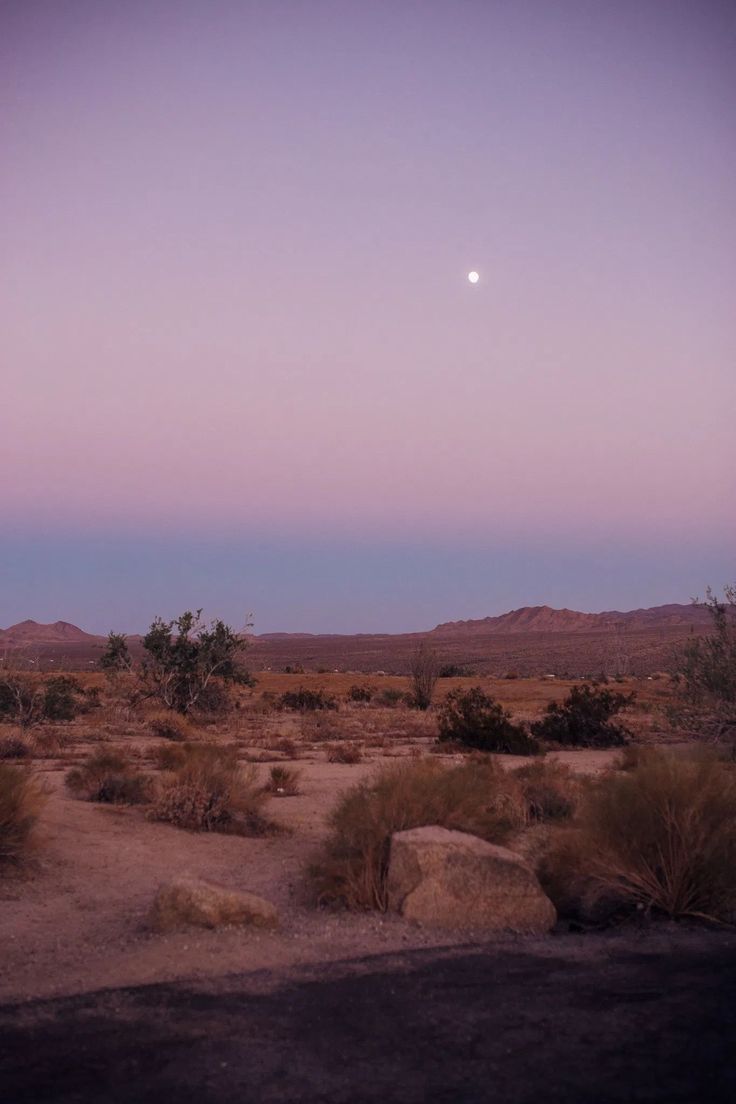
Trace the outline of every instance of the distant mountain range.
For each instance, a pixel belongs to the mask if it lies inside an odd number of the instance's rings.
[[[650,608],[623,612],[609,611],[594,614],[565,609],[555,609],[548,606],[528,606],[497,616],[443,623],[428,632],[411,634],[354,634],[364,636],[426,636],[445,639],[536,633],[585,633],[620,628],[624,630],[649,630],[668,627],[703,628],[710,624],[709,612],[703,605],[687,604],[669,604]],[[102,643],[106,637],[88,633],[73,624],[63,621],[46,624],[27,619],[6,629],[0,629],[0,646],[11,647],[61,645],[90,645]],[[252,637],[253,643],[335,638],[346,634],[268,633]],[[141,639],[131,636],[131,641]]]
[[[72,643],[77,644],[94,643],[104,638],[86,632],[74,625],[64,621],[58,621],[52,624],[41,624],[32,620],[25,620],[6,629],[0,629],[0,645],[11,646],[21,646]]]
[[[501,634],[540,632],[575,632],[598,631],[618,627],[625,629],[653,629],[669,626],[687,627],[692,626],[701,627],[709,623],[710,616],[705,606],[693,604],[670,604],[649,608],[623,612],[609,611],[594,614],[565,609],[555,609],[545,605],[519,608],[502,615],[475,620],[448,622],[437,626],[430,635],[442,636],[464,634]]]

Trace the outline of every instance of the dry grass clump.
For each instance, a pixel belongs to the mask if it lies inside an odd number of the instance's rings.
[[[327,757],[327,761],[333,763],[339,763],[353,765],[362,761],[363,757],[361,749],[355,744],[348,742],[329,744],[326,749]]]
[[[33,842],[33,833],[41,810],[45,800],[45,795],[35,775],[26,768],[5,763],[0,763],[0,869],[7,864],[20,862],[26,855]]]
[[[557,821],[569,819],[575,812],[581,793],[581,784],[568,766],[552,761],[535,761],[518,768],[512,773],[520,782],[530,821]]]
[[[736,919],[736,773],[732,767],[707,754],[686,756],[654,750],[641,757],[634,769],[626,772],[610,772],[585,794],[576,830],[565,835],[543,861],[539,876],[560,910],[574,912],[581,902],[589,906],[604,897],[625,909],[638,907],[675,918],[688,916],[727,921]]]
[[[338,706],[335,697],[322,690],[313,690],[301,687],[297,690],[284,692],[278,700],[278,708],[284,710],[291,710],[305,713],[326,710],[336,710]]]
[[[273,766],[270,771],[269,778],[265,787],[266,791],[274,796],[280,797],[297,796],[300,791],[299,786],[302,772],[296,769],[283,766]]]
[[[163,743],[155,747],[151,752],[151,756],[156,767],[162,771],[175,771],[184,765],[190,748],[194,746],[190,744],[179,744]]]
[[[33,749],[29,742],[24,739],[18,734],[10,734],[0,737],[0,760],[20,760],[33,758]]]
[[[41,757],[51,757],[59,756],[67,746],[73,743],[73,736],[61,729],[50,727],[45,727],[37,730],[34,734],[33,742],[35,754]]]
[[[190,741],[196,736],[196,731],[190,721],[182,715],[171,710],[162,710],[148,718],[148,727],[157,738],[178,742]]]
[[[345,730],[345,721],[337,718],[334,713],[321,713],[304,716],[300,719],[300,729],[302,741],[309,743],[317,743],[340,739]]]
[[[494,842],[501,842],[526,823],[526,813],[518,782],[490,759],[481,763],[471,762],[447,769],[433,760],[408,761],[382,768],[344,793],[328,820],[330,831],[320,859],[312,868],[311,875],[317,900],[321,903],[340,904],[349,908],[374,908],[384,911],[387,907],[386,879],[390,840],[393,833],[426,825],[437,825],[470,833]]]
[[[204,744],[187,746],[184,760],[162,783],[150,814],[153,819],[165,821],[185,829],[249,835],[260,835],[273,830],[274,826],[263,815],[262,810],[269,797],[259,782],[256,768],[250,764],[242,768],[238,764],[235,748]]]
[[[102,803],[135,805],[147,803],[150,799],[152,790],[151,778],[139,771],[122,752],[112,749],[103,749],[92,754],[82,766],[69,771],[65,780],[67,787],[74,797],[83,800]]]

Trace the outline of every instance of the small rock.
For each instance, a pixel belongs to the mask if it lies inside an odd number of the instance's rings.
[[[149,917],[150,927],[159,932],[166,932],[189,926],[193,926],[213,929],[226,926],[251,926],[261,928],[276,928],[279,922],[278,911],[272,903],[250,893],[232,890],[203,880],[183,876],[161,886],[154,900]]]
[[[469,834],[434,826],[428,826],[397,833],[392,837],[388,873],[389,906],[411,921],[456,929],[477,929],[526,933],[542,933],[551,929],[557,919],[555,907],[544,893],[533,871],[518,854]]]

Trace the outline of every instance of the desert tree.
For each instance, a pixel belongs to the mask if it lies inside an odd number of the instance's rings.
[[[246,646],[244,638],[221,620],[214,620],[207,626],[201,619],[201,609],[195,612],[187,611],[173,621],[166,621],[159,617],[154,620],[142,642],[146,654],[141,664],[140,675],[145,695],[157,697],[166,707],[185,714],[198,705],[202,706],[215,687],[235,683],[250,684],[252,680],[248,672],[240,663],[240,657]]]
[[[104,651],[99,661],[99,665],[108,675],[114,675],[132,671],[133,663],[125,634],[117,633],[111,631],[108,635]]]
[[[711,618],[712,630],[709,634],[692,638],[676,655],[675,674],[679,700],[673,718],[679,726],[697,730],[700,734],[716,739],[736,735],[736,584],[724,587],[723,601],[718,599],[711,588],[707,588],[705,606]]]
[[[412,683],[411,700],[413,707],[422,710],[427,710],[431,704],[436,683],[439,676],[439,662],[437,653],[423,640],[417,647],[410,657],[410,671]]]

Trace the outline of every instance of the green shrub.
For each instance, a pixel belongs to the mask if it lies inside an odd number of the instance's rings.
[[[73,720],[84,708],[84,693],[77,680],[69,676],[55,676],[44,683],[44,695],[43,710],[44,718],[56,722]]]
[[[258,781],[256,769],[251,763],[242,768],[237,763],[236,749],[216,745],[198,744],[186,747],[184,761],[162,783],[150,815],[154,819],[165,821],[186,829],[249,835],[261,835],[275,828],[264,816],[262,810],[269,796]]]
[[[0,674],[0,719],[15,721],[23,728],[31,728],[45,721],[71,721],[85,708],[84,694],[78,682],[70,676],[56,676],[44,681],[32,673],[11,671]]]
[[[514,723],[510,714],[496,700],[484,693],[479,686],[465,690],[459,688],[450,692],[438,710],[439,741],[455,743],[482,751],[524,755],[537,754],[540,750],[535,740],[531,738],[522,725]]]
[[[540,740],[575,747],[607,748],[624,745],[630,736],[629,730],[621,724],[613,722],[612,718],[635,701],[635,693],[625,694],[604,688],[597,684],[584,684],[573,687],[562,703],[552,701],[547,705],[544,717],[531,725],[532,734]]]
[[[639,907],[674,918],[687,916],[729,921],[736,919],[736,774],[732,767],[709,755],[688,756],[653,750],[642,757],[637,766],[626,772],[610,772],[585,794],[576,831],[566,835],[544,860],[539,876],[558,907],[571,912],[581,900],[594,901],[605,896],[625,909]]]
[[[327,694],[321,690],[312,690],[301,687],[296,691],[288,691],[282,694],[279,699],[279,708],[293,710],[301,712],[311,712],[325,710],[337,710],[337,703],[334,697]]]
[[[470,833],[494,842],[503,842],[511,833],[526,825],[526,811],[518,782],[492,760],[486,758],[481,762],[468,762],[448,769],[433,760],[413,760],[382,768],[344,793],[329,818],[329,834],[319,861],[310,870],[316,897],[320,903],[339,904],[351,908],[375,908],[383,911],[387,908],[386,877],[391,836],[396,832],[426,825],[437,825]]]
[[[454,663],[449,663],[440,666],[438,672],[438,678],[448,678],[471,677],[477,673],[474,670]]]
[[[104,749],[92,754],[81,767],[71,769],[66,776],[66,786],[76,798],[93,802],[130,805],[147,803],[151,796],[151,779],[134,767],[125,754],[119,751]]]
[[[19,862],[25,857],[33,842],[33,834],[42,808],[45,801],[45,795],[35,775],[26,768],[0,762],[0,868],[6,864]]]
[[[366,686],[356,684],[350,687],[347,693],[347,699],[353,702],[365,703],[370,702],[373,696],[373,692],[371,688]]]

